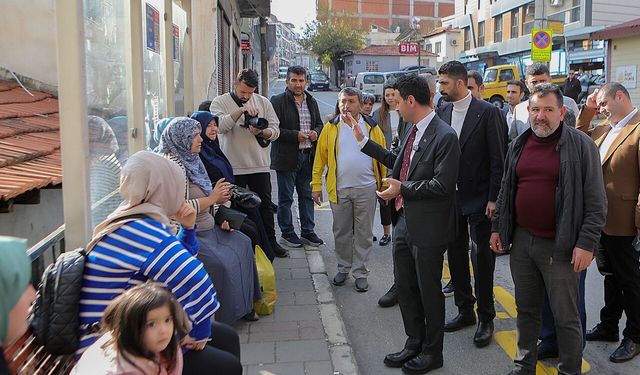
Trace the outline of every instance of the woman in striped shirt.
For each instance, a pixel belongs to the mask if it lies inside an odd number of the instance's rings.
[[[194,257],[198,251],[198,242],[195,236],[195,211],[184,201],[185,187],[184,174],[178,166],[159,155],[141,150],[129,158],[121,174],[120,193],[124,201],[107,219],[95,228],[92,242],[87,247],[90,251],[86,262],[80,303],[81,339],[79,354],[98,339],[95,326],[101,319],[105,309],[111,300],[128,288],[153,279],[172,292],[187,314],[192,323],[192,330],[182,343],[187,350],[184,357],[184,374],[199,374],[202,368],[225,368],[221,373],[240,374],[242,370],[239,358],[239,340],[237,334],[229,327],[219,323],[211,324],[211,319],[219,306],[215,289],[201,262]],[[170,216],[182,225],[176,238],[169,230]],[[139,218],[129,220],[133,214]]]

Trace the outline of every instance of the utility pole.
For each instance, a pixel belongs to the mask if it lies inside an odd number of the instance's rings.
[[[268,56],[267,45],[266,41],[267,27],[266,19],[264,17],[260,17],[259,22],[260,37],[261,69],[261,84],[262,88],[261,92],[262,96],[269,97],[269,81]]]

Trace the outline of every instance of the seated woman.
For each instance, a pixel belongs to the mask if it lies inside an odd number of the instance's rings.
[[[252,312],[254,303],[262,298],[251,240],[239,231],[231,231],[227,222],[220,226],[215,225],[212,206],[228,201],[231,196],[228,183],[220,179],[213,188],[199,155],[202,140],[200,124],[195,120],[184,117],[176,117],[168,125],[161,136],[159,149],[165,157],[175,162],[184,170],[188,183],[185,196],[189,204],[197,210],[196,235],[200,245],[198,257],[203,263],[218,291],[218,298],[223,304],[216,316],[218,321],[232,323],[241,318],[256,319],[257,315]]]
[[[204,165],[209,178],[212,183],[223,178],[228,182],[234,183],[234,176],[232,166],[220,148],[217,137],[218,127],[217,125],[218,117],[209,112],[203,111],[197,111],[191,115],[191,118],[197,120],[200,124],[202,130],[200,136],[203,139],[199,156]],[[270,260],[273,262],[275,255],[268,240],[267,234],[262,221],[258,208],[250,209],[241,207],[233,203],[229,206],[247,215],[247,216],[239,230],[251,238],[254,246],[259,245]]]
[[[230,327],[221,323],[211,323],[211,319],[219,306],[215,289],[201,262],[195,256],[199,248],[195,233],[195,212],[185,201],[185,180],[183,171],[174,163],[152,152],[140,151],[129,158],[121,173],[119,192],[123,200],[119,207],[94,229],[93,239],[86,248],[91,251],[87,257],[81,291],[80,312],[80,347],[77,354],[81,354],[100,337],[96,327],[110,301],[126,290],[149,280],[157,281],[175,296],[192,323],[192,328],[182,345],[188,350],[184,356],[184,374],[200,374],[201,368],[217,368],[221,373],[242,374],[240,359],[238,335]],[[170,218],[174,218],[181,226],[177,238],[169,231]],[[208,341],[213,331],[214,341]]]

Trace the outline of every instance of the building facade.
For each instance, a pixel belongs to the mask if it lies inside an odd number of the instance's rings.
[[[343,55],[343,59],[345,68],[344,72],[346,76],[350,74],[354,76],[361,72],[381,72],[398,71],[405,67],[418,65],[418,55],[404,55],[399,52],[398,46],[372,45],[358,51],[354,51]],[[420,64],[423,66],[433,66],[435,55],[423,49],[420,58]]]
[[[534,28],[544,28],[554,26],[563,29],[562,33],[554,33],[552,59],[549,66],[552,73],[565,74],[568,68],[586,67],[593,70],[604,68],[604,44],[600,41],[589,40],[589,34],[608,25],[640,17],[640,3],[623,0],[455,0],[455,13],[453,17],[443,21],[443,25],[448,25],[461,30],[462,48],[459,59],[472,68],[482,70],[488,66],[503,64],[515,64],[522,67],[530,62],[531,32]]]
[[[453,60],[458,60],[460,54],[462,50],[461,30],[452,28],[451,26],[442,26],[424,35],[423,40],[424,49],[435,54],[436,55],[434,67],[437,69],[445,62]]]
[[[317,0],[317,8],[348,14],[353,17],[357,24],[367,30],[374,29],[379,26],[395,32],[399,29],[403,31],[408,28],[416,17],[420,19],[420,22],[438,21],[442,18],[454,14],[454,0]]]

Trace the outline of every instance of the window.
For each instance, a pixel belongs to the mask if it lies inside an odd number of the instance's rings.
[[[523,26],[523,35],[525,35],[530,34],[532,30],[534,25],[535,15],[535,3],[531,3],[526,6],[525,10]]]
[[[487,83],[494,82],[496,81],[497,73],[498,72],[497,69],[487,69],[483,78],[483,82],[486,84]]]
[[[434,52],[439,55],[440,54],[442,49],[441,46],[442,48],[442,43],[440,42],[436,42],[435,44],[435,48]]]
[[[485,44],[485,22],[483,21],[478,23],[478,47],[483,47]]]
[[[366,62],[366,71],[373,72],[377,72],[378,70],[378,61],[372,60],[370,60]],[[366,75],[365,78],[366,80]]]
[[[469,50],[471,49],[470,32],[470,27],[466,27],[465,29],[464,27],[464,51]]]
[[[511,16],[511,33],[510,38],[515,38],[519,37],[519,26],[520,20],[519,13],[519,9],[516,9],[512,11]]]
[[[494,42],[497,43],[502,42],[502,34],[503,20],[503,16],[499,15],[494,18]]]
[[[425,49],[427,50],[425,51],[431,52],[433,51],[432,46],[432,44],[426,44]]]
[[[367,74],[369,75],[364,75],[363,79],[363,83],[368,84],[384,84],[385,80],[384,75],[380,74]],[[377,63],[376,61],[376,65],[377,67]]]
[[[514,79],[514,74],[512,69],[503,69],[505,70],[501,70],[499,76],[499,81],[510,81]]]

